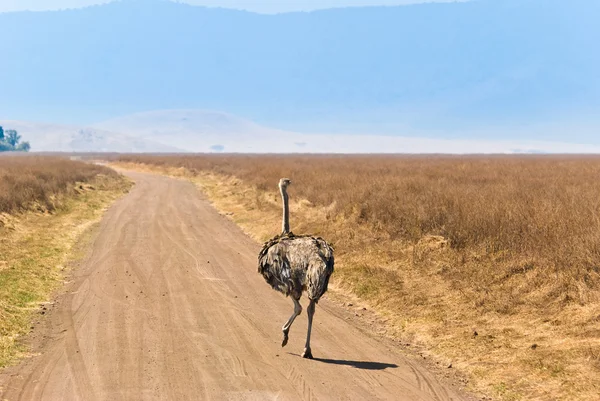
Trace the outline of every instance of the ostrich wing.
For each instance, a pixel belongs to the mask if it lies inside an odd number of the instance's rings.
[[[287,296],[291,294],[299,298],[304,290],[310,287],[309,292],[310,297],[317,299],[326,291],[329,277],[333,271],[333,248],[321,238],[307,235],[303,236],[296,236],[291,233],[278,236],[265,243],[258,256],[258,271],[273,288],[283,293]]]
[[[287,253],[287,245],[285,241],[289,236],[278,236],[265,243],[258,256],[258,271],[274,289],[283,293],[288,297],[293,289],[292,274],[290,263]]]

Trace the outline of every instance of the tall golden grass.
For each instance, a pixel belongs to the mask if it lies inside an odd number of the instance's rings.
[[[310,156],[294,157],[266,156],[142,157],[126,156],[122,160],[182,166],[194,171],[205,170],[237,177],[261,190],[271,191],[280,176],[292,176],[294,196],[305,199],[316,205],[332,207],[330,217],[352,217],[357,224],[367,224],[373,229],[391,239],[401,238],[413,242],[428,234],[445,236],[453,248],[460,250],[476,247],[488,254],[509,253],[520,260],[531,258],[525,269],[553,267],[559,272],[570,272],[573,278],[581,280],[585,287],[593,287],[600,262],[600,157],[405,157],[373,156],[334,157]],[[577,296],[574,300],[585,302],[585,297]]]
[[[261,226],[263,218],[273,215],[272,230],[279,229],[275,222],[279,217],[276,185],[280,177],[292,178],[291,199],[305,200],[310,209],[300,208],[291,216],[293,232],[315,232],[334,242],[339,260],[335,282],[387,313],[398,326],[400,335],[409,334],[472,374],[472,379],[506,399],[592,399],[600,390],[600,206],[600,157],[584,156],[240,156],[221,155],[179,156],[121,156],[121,162],[142,163],[165,168],[182,167],[194,174],[210,173],[222,178],[220,185],[240,201],[246,214],[255,220],[246,226]],[[226,177],[235,177],[252,190],[248,192]],[[541,388],[538,380],[546,380]]]
[[[33,205],[52,212],[58,205],[61,197],[74,191],[74,183],[79,182],[88,182],[99,174],[116,175],[114,171],[105,167],[71,160],[65,158],[45,156],[1,156],[0,161],[0,213],[11,213],[30,209]]]

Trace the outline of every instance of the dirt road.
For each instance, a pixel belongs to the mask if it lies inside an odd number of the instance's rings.
[[[49,317],[46,337],[39,355],[4,373],[0,378],[0,400],[177,400],[461,400],[460,396],[440,383],[422,367],[404,357],[385,342],[364,334],[341,317],[337,307],[323,299],[317,308],[312,344],[315,360],[304,360],[297,355],[302,352],[307,324],[304,312],[292,327],[288,347],[281,349],[281,327],[293,310],[292,302],[270,288],[256,272],[256,256],[259,246],[245,235],[230,221],[217,213],[194,185],[188,182],[140,173],[126,173],[136,181],[135,188],[107,212],[91,249]]]

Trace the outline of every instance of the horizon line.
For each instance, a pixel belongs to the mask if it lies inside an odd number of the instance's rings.
[[[54,12],[82,10],[97,7],[101,7],[113,5],[120,3],[167,3],[211,10],[225,10],[269,16],[291,14],[307,14],[335,10],[358,9],[389,8],[394,8],[429,5],[434,4],[459,4],[479,1],[477,0],[410,0],[410,3],[403,4],[359,5],[336,6],[294,10],[286,11],[277,11],[273,12],[259,11],[247,8],[237,7],[231,7],[191,4],[185,1],[177,0],[115,0],[105,1],[101,0],[101,3],[72,7],[33,9],[28,8],[4,11],[0,11],[0,15],[4,14],[21,13],[35,13]]]

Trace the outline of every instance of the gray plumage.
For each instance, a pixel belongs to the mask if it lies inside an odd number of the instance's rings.
[[[285,178],[280,180],[279,186],[283,202],[283,212],[282,233],[265,243],[258,257],[258,271],[274,289],[292,298],[294,305],[294,312],[282,329],[284,335],[282,346],[287,344],[289,330],[293,322],[302,310],[299,300],[305,290],[310,302],[307,309],[309,323],[305,348],[302,356],[306,358],[313,358],[310,346],[310,336],[315,306],[321,297],[327,290],[329,279],[334,270],[334,262],[333,247],[321,238],[306,235],[298,236],[289,231],[289,211],[287,186],[292,182]]]
[[[326,292],[330,276],[333,272],[334,264],[333,249],[326,241],[321,238],[309,236],[295,236],[292,232],[274,238],[265,244],[259,255],[259,271],[270,285],[276,290],[288,296],[292,296],[299,299],[304,291],[307,291],[308,298],[317,302],[322,295]]]

